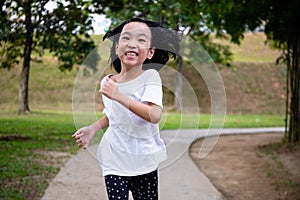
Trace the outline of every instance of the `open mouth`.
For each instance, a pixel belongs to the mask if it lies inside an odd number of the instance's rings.
[[[131,57],[139,56],[138,55],[138,53],[133,51],[132,51],[125,52],[125,55]]]

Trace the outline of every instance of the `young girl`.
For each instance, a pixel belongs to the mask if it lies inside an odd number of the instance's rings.
[[[170,30],[162,28],[161,24],[155,22],[143,20],[138,18],[134,18],[124,22],[113,30],[105,34],[104,39],[109,38],[114,42],[111,51],[112,66],[119,73],[115,75],[110,74],[102,79],[100,92],[102,96],[105,108],[103,111],[103,117],[89,126],[80,129],[72,135],[76,140],[78,146],[86,148],[96,132],[108,127],[98,147],[98,157],[105,179],[107,192],[109,199],[118,199],[127,200],[129,195],[130,190],[134,199],[158,199],[158,176],[157,169],[160,162],[166,159],[166,153],[164,141],[160,137],[158,123],[161,117],[163,105],[162,104],[162,85],[158,70],[168,61],[170,56],[175,58],[178,51],[178,43],[176,35]]]

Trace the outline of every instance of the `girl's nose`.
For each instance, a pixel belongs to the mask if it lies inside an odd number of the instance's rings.
[[[135,41],[131,40],[128,44],[128,47],[131,48],[137,48],[137,45]]]

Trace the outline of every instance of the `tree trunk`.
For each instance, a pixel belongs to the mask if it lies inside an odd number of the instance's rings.
[[[26,113],[30,112],[28,98],[28,92],[30,64],[30,58],[32,49],[33,35],[31,17],[31,6],[29,1],[28,3],[24,3],[23,6],[25,13],[26,34],[26,38],[24,50],[24,55],[23,66],[21,74],[21,81],[19,91],[19,107],[18,112],[21,113]]]
[[[26,113],[30,112],[28,98],[28,87],[29,79],[30,63],[28,63],[27,59],[24,58],[23,69],[22,67],[21,77],[21,81],[19,91],[19,108],[18,112],[20,113],[24,112]]]
[[[288,136],[288,129],[290,112],[289,107],[290,109],[290,77],[291,61],[290,63],[291,58],[290,57],[291,53],[289,47],[287,50],[287,61],[286,84],[286,97],[285,114],[285,138],[289,137]],[[288,44],[288,48],[290,45],[291,44]]]
[[[182,69],[183,61],[181,56],[179,55],[178,54],[177,63],[177,71],[176,82],[175,99],[174,104],[175,102],[175,107],[176,111],[180,111],[182,100]]]
[[[300,48],[300,41],[298,40],[297,40],[292,43],[291,49],[292,47],[292,64],[290,72],[290,89],[291,93],[290,98],[290,116],[289,125],[288,136],[288,140],[291,144],[291,142],[295,143],[299,142],[300,126],[300,101],[299,103],[300,97],[300,70],[299,66]]]

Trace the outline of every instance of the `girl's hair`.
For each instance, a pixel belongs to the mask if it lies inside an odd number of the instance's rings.
[[[150,68],[158,70],[165,65],[168,61],[170,57],[176,59],[176,56],[179,52],[179,42],[177,34],[173,31],[165,28],[163,28],[163,23],[144,20],[140,18],[133,18],[127,20],[114,29],[109,31],[104,35],[103,40],[107,38],[111,40],[113,44],[110,51],[110,58],[112,67],[119,73],[121,72],[121,62],[116,54],[115,50],[115,46],[119,39],[121,33],[125,25],[131,22],[139,22],[144,23],[150,28],[152,36],[151,47],[155,47],[155,52],[152,58],[150,59],[147,58],[144,63],[143,68],[145,70]]]

